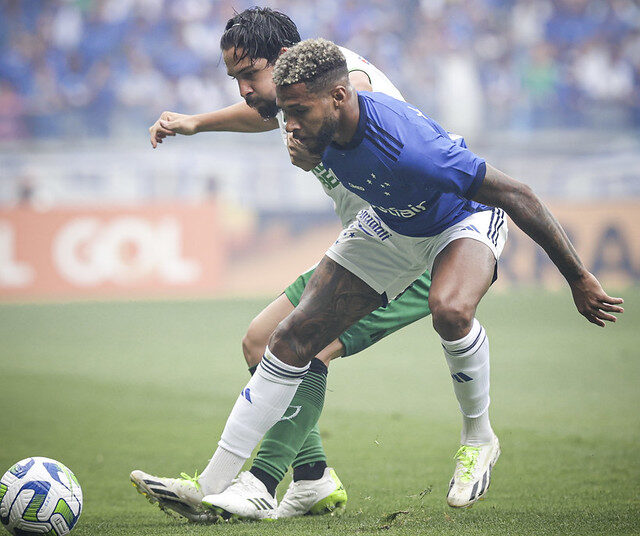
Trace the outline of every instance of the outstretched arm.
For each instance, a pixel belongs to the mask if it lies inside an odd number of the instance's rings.
[[[149,128],[151,145],[154,149],[168,136],[175,136],[176,134],[191,135],[201,132],[214,131],[249,132],[265,132],[279,127],[276,119],[265,120],[243,101],[227,107],[211,112],[194,115],[188,115],[167,111],[163,112],[158,120]]]
[[[618,305],[623,303],[623,299],[611,297],[605,293],[597,279],[587,271],[566,234],[559,223],[530,187],[516,180],[487,164],[485,178],[473,199],[481,203],[502,208],[521,229],[543,248],[570,285],[574,301],[579,312],[594,324],[604,327],[606,321],[615,322],[616,318],[612,313],[622,313],[624,309]]]

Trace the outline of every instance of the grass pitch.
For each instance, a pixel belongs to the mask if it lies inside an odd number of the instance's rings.
[[[359,355],[332,364],[325,409],[321,424],[330,464],[336,468],[350,496],[346,512],[340,517],[311,517],[267,523],[245,523],[200,526],[169,518],[147,503],[129,483],[128,473],[135,468],[166,476],[203,469],[216,444],[231,406],[248,377],[240,352],[240,340],[251,318],[266,304],[265,300],[51,305],[7,305],[0,308],[0,472],[24,457],[39,455],[59,459],[73,470],[84,488],[85,508],[74,535],[152,535],[451,534],[576,534],[640,534],[639,394],[640,376],[640,288],[625,292],[626,312],[617,324],[602,330],[587,323],[574,310],[568,291],[556,294],[527,291],[488,295],[478,314],[490,335],[492,351],[492,420],[503,448],[487,498],[469,510],[450,510],[444,499],[458,442],[459,418],[447,368],[430,321],[423,321],[388,338]]]

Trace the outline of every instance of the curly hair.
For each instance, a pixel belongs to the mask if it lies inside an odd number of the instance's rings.
[[[318,38],[303,41],[289,49],[278,58],[275,64],[273,75],[274,82],[278,86],[285,86],[304,82],[310,91],[318,91],[325,88],[330,84],[344,80],[348,81],[348,71],[345,57],[337,45],[325,39]]]
[[[273,64],[278,57],[282,48],[292,46],[301,40],[298,30],[294,22],[285,14],[268,8],[254,7],[238,13],[227,21],[224,32],[220,41],[220,46],[223,51],[232,48],[243,50],[239,56],[236,52],[236,60],[240,61],[247,57],[254,61],[260,58],[265,58],[269,64]]]

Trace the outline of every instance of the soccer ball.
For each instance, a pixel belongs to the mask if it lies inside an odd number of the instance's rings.
[[[0,480],[0,521],[10,533],[16,536],[35,534],[43,534],[47,536],[61,536],[69,533],[80,517],[83,501],[81,488],[74,474],[63,463],[44,457],[33,457],[22,460],[9,469]]]

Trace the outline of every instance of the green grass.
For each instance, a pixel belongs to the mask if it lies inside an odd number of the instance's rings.
[[[472,534],[640,534],[639,394],[640,376],[640,288],[625,292],[627,311],[617,325],[602,330],[587,323],[574,311],[568,292],[553,294],[526,291],[488,295],[478,313],[492,340],[492,421],[504,448],[487,498],[469,511],[448,509],[444,500],[459,435],[459,416],[439,342],[427,320],[386,339],[360,355],[332,364],[329,379],[329,390],[321,426],[330,463],[335,466],[349,494],[348,510],[341,517],[317,517],[275,522],[199,526],[168,518],[137,494],[127,479],[134,467],[165,476],[203,468],[214,449],[231,406],[248,376],[240,355],[240,340],[251,318],[265,305],[265,300],[0,306],[0,472],[21,458],[37,454],[59,459],[73,470],[83,486],[86,507],[74,535],[349,534]]]

